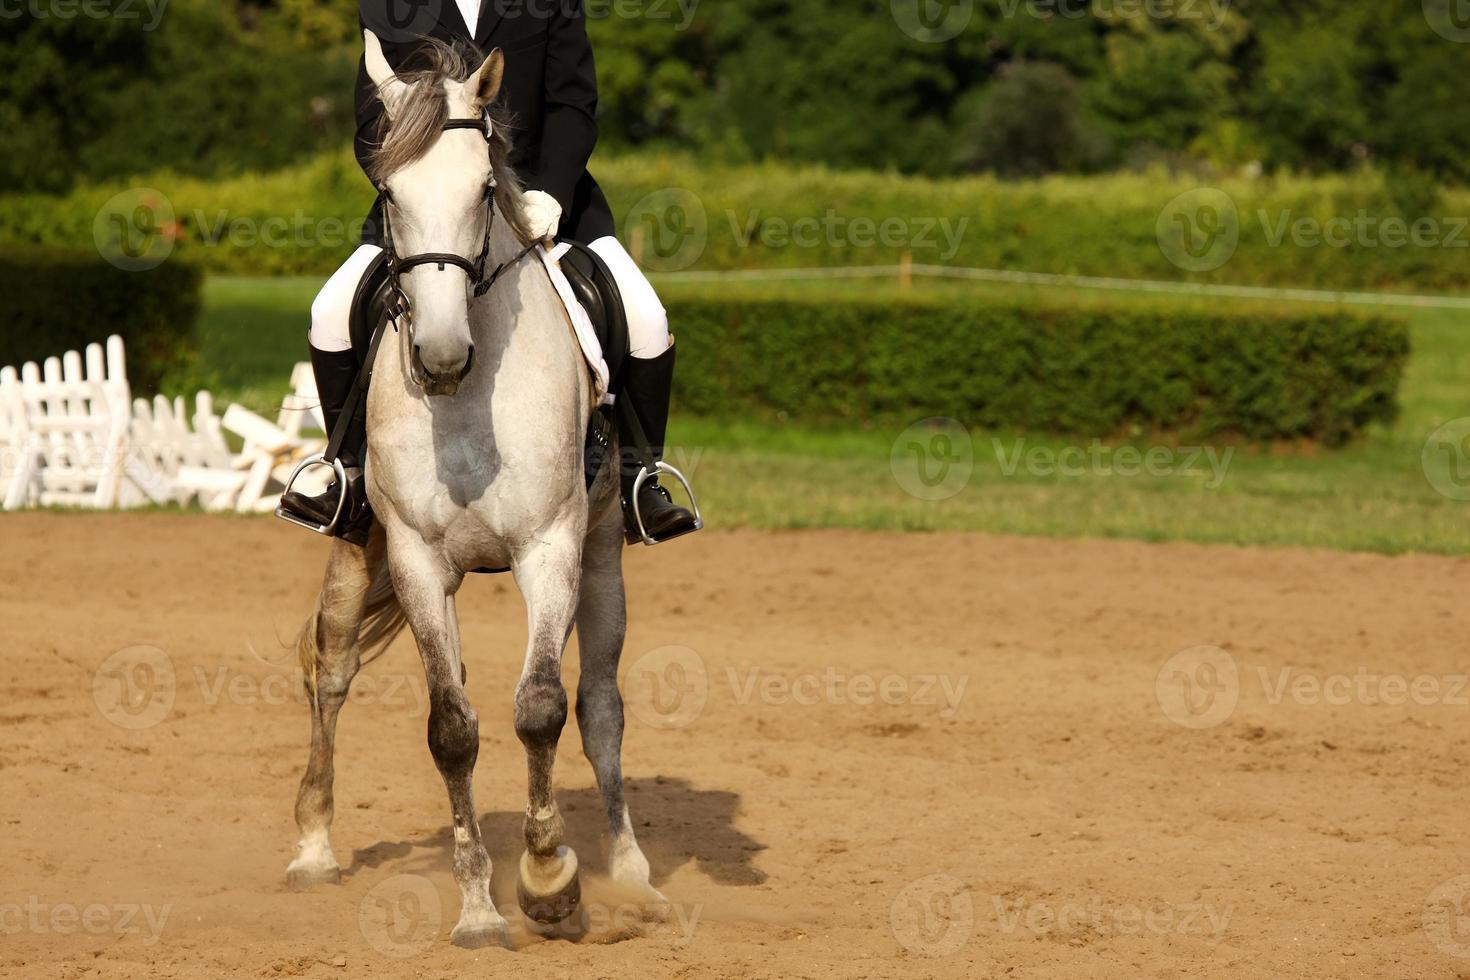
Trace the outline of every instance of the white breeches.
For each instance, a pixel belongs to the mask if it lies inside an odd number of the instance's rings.
[[[632,357],[653,358],[663,353],[670,344],[667,314],[653,287],[617,239],[610,236],[598,239],[588,245],[606,263],[618,285],[626,308]],[[351,347],[349,326],[352,302],[359,282],[369,266],[381,251],[377,246],[363,245],[328,280],[312,303],[309,342],[316,349],[329,352],[344,351]]]

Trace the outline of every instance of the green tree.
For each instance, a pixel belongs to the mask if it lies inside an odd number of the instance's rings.
[[[1145,30],[1115,30],[1106,35],[1106,69],[1090,88],[1093,106],[1119,145],[1147,144],[1181,150],[1207,129],[1212,119],[1229,114],[1234,108],[1231,85],[1235,72],[1208,44],[1186,31],[1152,28]]]
[[[1262,63],[1250,101],[1274,163],[1319,169],[1345,166],[1352,160],[1355,145],[1369,143],[1370,130],[1362,81],[1365,76],[1364,58],[1350,35],[1329,27],[1311,27],[1297,32],[1270,35],[1262,40]]]
[[[993,171],[1003,176],[1027,176],[1060,171],[1094,170],[1107,156],[1106,139],[1084,115],[1078,81],[1064,68],[1056,64],[1023,62],[1006,68],[996,82],[973,91],[959,103],[955,116],[955,163],[962,169]]]

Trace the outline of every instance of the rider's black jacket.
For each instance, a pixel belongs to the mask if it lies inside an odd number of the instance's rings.
[[[585,24],[584,0],[482,0],[477,31],[473,39],[455,0],[359,0],[361,24],[379,37],[389,64],[397,70],[413,70],[415,54],[425,36],[473,49],[480,59],[499,46],[507,61],[500,99],[513,117],[512,165],[527,189],[541,190],[555,197],[563,209],[561,233],[584,243],[615,233],[609,203],[586,168],[597,139],[597,84],[593,55]],[[376,141],[384,108],[362,60],[360,64],[355,99],[357,129],[354,149],[361,164]],[[374,205],[363,234],[364,243],[382,245],[378,230],[382,206],[381,197]]]

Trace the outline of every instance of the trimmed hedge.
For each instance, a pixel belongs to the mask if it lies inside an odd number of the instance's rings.
[[[135,392],[153,391],[166,372],[182,365],[194,349],[195,328],[201,302],[202,272],[194,265],[173,259],[147,271],[125,271],[104,261],[98,252],[71,252],[34,248],[0,248],[0,296],[6,297],[6,315],[0,318],[0,365],[15,366],[76,350],[118,333],[126,344],[129,379]]]
[[[635,227],[648,236],[644,262],[650,272],[897,264],[906,252],[916,263],[1114,277],[1338,289],[1470,291],[1470,189],[1445,188],[1422,228],[1416,211],[1402,212],[1385,178],[1370,171],[1327,177],[1223,178],[1210,184],[1231,202],[1240,240],[1218,268],[1193,273],[1172,262],[1160,243],[1160,227],[1175,236],[1191,209],[1176,214],[1170,203],[1201,187],[1199,180],[1158,172],[1004,182],[988,177],[935,180],[777,164],[723,166],[652,153],[596,156],[590,167],[609,197],[620,233],[629,244]],[[237,275],[329,275],[351,253],[375,193],[345,147],[281,171],[206,181],[163,171],[128,180],[78,188],[63,197],[0,194],[0,243],[91,248],[98,215],[116,210],[115,194],[155,188],[175,217],[176,253],[215,272]],[[673,257],[658,258],[648,220],[659,218],[706,234],[677,237],[667,224],[658,235]],[[1208,195],[1182,200],[1200,207],[1220,200]],[[1199,248],[1212,240],[1196,221]]]
[[[1312,439],[1328,446],[1341,445],[1371,422],[1393,420],[1409,343],[1406,323],[1336,309],[1232,314],[1157,305],[1128,308],[917,301],[754,299],[674,296],[668,304],[682,348],[675,395],[684,411],[729,417],[741,411],[847,423],[937,415],[982,428],[1039,430],[1104,438],[1166,432],[1192,439],[1236,437],[1256,441]]]

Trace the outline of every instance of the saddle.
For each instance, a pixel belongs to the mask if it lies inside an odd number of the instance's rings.
[[[602,258],[582,243],[565,240],[559,243],[559,267],[569,283],[572,299],[582,305],[597,339],[607,371],[607,396],[593,411],[588,423],[584,453],[584,475],[589,492],[611,456],[613,444],[621,432],[623,448],[642,465],[629,491],[626,471],[618,460],[620,488],[624,498],[635,500],[633,514],[643,543],[654,544],[637,512],[636,495],[643,484],[663,473],[678,479],[693,501],[693,491],[684,475],[662,460],[649,441],[636,408],[628,398],[619,398],[632,355],[626,311],[616,280]],[[372,261],[356,287],[349,317],[349,336],[358,371],[357,380],[324,452],[299,463],[287,481],[287,492],[305,470],[316,467],[332,468],[339,484],[345,486],[348,478],[338,454],[344,441],[353,431],[362,432],[366,424],[366,395],[370,385],[374,355],[391,321],[394,326],[407,311],[405,298],[396,288],[387,250]],[[343,536],[338,530],[344,506],[339,502],[336,518],[320,527],[278,506],[276,515],[320,534]],[[701,526],[695,504],[695,531]],[[498,572],[506,569],[478,569],[483,572]],[[587,358],[596,357],[583,345]]]
[[[626,314],[621,294],[610,270],[600,256],[582,243],[563,241],[570,248],[559,261],[577,300],[587,313],[596,333],[609,373],[609,393],[615,395],[621,390],[622,371],[631,353]],[[359,282],[353,300],[350,321],[350,335],[353,351],[361,368],[367,358],[374,333],[389,319],[398,314],[398,300],[392,288],[387,253],[382,253],[374,260]]]

